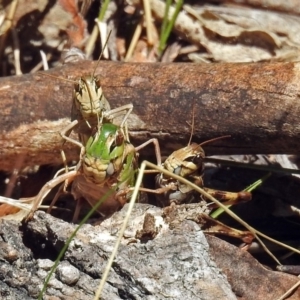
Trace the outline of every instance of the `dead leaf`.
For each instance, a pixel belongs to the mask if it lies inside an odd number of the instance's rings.
[[[206,235],[209,246],[209,253],[216,263],[218,267],[222,270],[227,277],[230,284],[234,292],[239,298],[241,300],[258,300],[256,299],[272,300],[277,299],[281,296],[299,280],[299,278],[295,276],[270,270],[261,265],[260,263],[247,252],[240,249],[224,241],[212,236]],[[288,300],[295,300],[300,299],[300,291],[298,288]]]

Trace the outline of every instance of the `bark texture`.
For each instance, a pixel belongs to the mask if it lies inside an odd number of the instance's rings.
[[[130,103],[134,104],[134,110],[129,122],[132,141],[135,146],[151,137],[158,137],[165,155],[187,144],[191,131],[192,113],[195,117],[194,140],[198,142],[224,135],[231,135],[231,137],[205,146],[206,154],[267,153],[298,153],[300,148],[299,132],[300,90],[300,63],[240,64],[193,64],[189,63],[171,64],[149,64],[100,62],[94,74],[99,74],[105,95],[113,108]],[[23,155],[23,165],[61,163],[59,152],[61,143],[59,132],[70,122],[73,83],[53,78],[37,73],[18,77],[7,77],[0,80],[1,113],[0,124],[0,165],[2,170],[12,170],[16,157]],[[47,74],[74,81],[84,74],[91,74],[95,67],[95,62],[85,61],[49,70]],[[67,142],[66,149],[68,159],[78,159],[78,148]]]

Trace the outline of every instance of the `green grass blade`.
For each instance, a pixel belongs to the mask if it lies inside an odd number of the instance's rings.
[[[169,5],[170,0],[168,0],[166,6],[166,8],[163,22],[161,32],[160,38],[159,49],[158,49],[160,54],[163,52],[166,47],[166,43],[170,35],[171,31],[172,30],[177,17],[184,2],[183,0],[178,0],[176,4],[175,11],[170,21],[168,21],[168,16],[169,12],[170,4]]]
[[[168,19],[169,11],[172,1],[173,0],[167,0],[166,3],[166,5],[164,15],[163,21],[161,26],[160,39],[159,50],[161,50],[162,37],[164,36],[167,26],[168,22],[169,23]]]
[[[98,21],[103,21],[105,16],[105,14],[107,10],[110,0],[105,0],[101,7],[98,18],[100,20]]]

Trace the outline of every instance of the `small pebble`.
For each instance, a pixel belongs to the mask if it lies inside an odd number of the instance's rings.
[[[72,285],[76,283],[79,279],[80,274],[78,270],[76,268],[69,264],[68,264],[63,263],[59,265],[57,269],[57,275],[62,282],[68,285]]]
[[[37,263],[39,268],[44,270],[49,271],[52,267],[54,264],[54,262],[49,259],[37,259]]]
[[[19,258],[19,253],[13,246],[8,243],[4,242],[0,242],[0,257],[2,257],[6,260],[10,262],[13,262]]]

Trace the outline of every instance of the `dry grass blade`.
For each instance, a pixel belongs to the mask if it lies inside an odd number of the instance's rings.
[[[14,47],[14,52],[13,50],[14,56],[14,61],[16,73],[16,75],[22,75],[20,59],[20,45],[17,33],[15,29],[13,27],[11,31],[12,33],[12,35]]]
[[[30,211],[32,205],[28,204],[34,199],[34,197],[30,198],[26,198],[18,200],[13,199],[11,198],[0,196],[0,203],[3,204],[7,204],[23,210]]]
[[[18,200],[0,196],[0,204],[3,204],[5,206],[0,206],[0,219],[12,219],[20,221],[26,218],[27,220],[31,218],[34,212],[41,207],[42,202],[49,192],[55,187],[59,184],[77,175],[79,173],[75,170],[74,170],[54,178],[46,183],[39,192],[37,196],[28,198],[22,198]]]
[[[137,25],[136,29],[132,38],[128,49],[126,55],[124,59],[125,62],[128,62],[131,58],[134,50],[141,35],[143,26],[143,19],[141,19],[139,23]]]
[[[86,45],[85,49],[85,53],[87,57],[91,57],[93,50],[94,50],[95,42],[98,36],[99,32],[99,28],[97,24],[95,24],[93,28],[93,29],[92,33],[91,33]]]
[[[40,54],[42,59],[43,69],[44,71],[49,70],[48,61],[47,62],[47,57],[44,51],[40,50]]]
[[[1,35],[0,42],[0,59],[2,59],[3,51],[5,44],[7,36],[8,31],[11,29],[13,22],[14,17],[18,4],[18,0],[13,0],[10,5],[9,11],[8,12],[3,22],[0,27],[0,37]]]
[[[100,34],[101,40],[104,41],[107,34],[106,35],[107,29],[107,24],[105,18],[106,14],[109,4],[110,0],[104,0],[106,1],[102,4],[101,9],[99,13],[98,19],[95,20],[96,24],[94,25],[93,30],[88,40],[85,48],[85,52],[88,58],[89,57],[90,57],[95,46],[95,45],[97,38],[99,32]],[[109,53],[108,55],[108,50],[105,50],[104,57],[108,59]],[[102,30],[106,27],[106,29]]]
[[[139,190],[139,188],[141,185],[143,176],[146,166],[145,162],[143,162],[139,171],[134,190],[131,198],[125,218],[119,233],[118,238],[116,242],[113,250],[109,259],[103,275],[98,288],[95,295],[94,300],[99,299],[105,283],[112,265],[114,259],[118,250],[121,240],[123,236],[129,220],[132,210],[137,198]]]
[[[0,219],[3,220],[12,220],[20,222],[25,218],[27,217],[31,210],[36,197],[24,198],[17,200],[11,198],[0,196]],[[48,206],[39,206],[44,208]]]
[[[247,163],[233,161],[222,159],[211,157],[205,157],[205,162],[209,162],[217,164],[221,164],[225,166],[235,167],[239,167],[249,169],[259,170],[271,172],[280,172],[288,174],[300,174],[300,170],[298,169],[285,168],[276,166],[268,165],[262,165]]]
[[[8,13],[5,18],[3,23],[2,24],[0,28],[0,35],[6,34],[9,29],[10,29],[12,25],[12,21],[16,11],[18,3],[18,0],[15,0],[11,2],[10,7]]]
[[[97,26],[98,26],[99,31],[100,35],[100,40],[103,41],[107,41],[110,35],[110,32],[108,36],[107,33],[108,30],[107,27],[107,23],[100,21],[96,19],[95,21]],[[108,48],[105,46],[103,46],[103,56],[105,59],[109,59],[109,55]]]
[[[143,2],[145,14],[146,27],[147,37],[148,44],[149,46],[153,46],[153,42],[154,43],[152,34],[151,29],[152,16],[151,14],[150,1],[148,0],[143,0]]]

